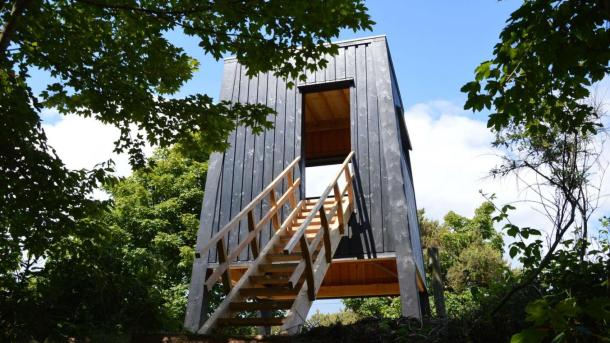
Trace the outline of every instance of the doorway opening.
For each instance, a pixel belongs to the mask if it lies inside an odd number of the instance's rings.
[[[338,165],[342,163],[351,151],[350,122],[350,87],[337,88],[303,92],[303,111],[304,115],[303,130],[304,161],[306,169],[306,197],[316,197],[322,193],[338,169]]]

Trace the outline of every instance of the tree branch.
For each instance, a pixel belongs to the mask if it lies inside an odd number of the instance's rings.
[[[0,32],[0,56],[5,56],[7,49],[11,42],[12,36],[15,31],[20,17],[23,12],[30,4],[32,0],[16,0],[13,4],[11,11],[5,23]]]
[[[542,271],[550,262],[552,258],[554,252],[557,247],[561,241],[561,239],[566,232],[573,223],[575,218],[576,207],[572,204],[570,218],[566,224],[558,230],[558,235],[555,241],[545,256],[540,263],[537,268],[532,271],[527,278],[514,287],[503,297],[490,313],[491,316],[495,315],[508,301],[514,294],[523,289],[532,283],[539,275]]]
[[[100,1],[92,0],[75,0],[78,2],[94,6],[100,8],[123,10],[142,13],[151,15],[162,16],[178,16],[191,14],[198,13],[204,11],[209,11],[211,7],[209,2],[204,3],[207,6],[197,6],[192,8],[177,10],[160,10],[156,9],[132,6],[125,4],[108,3]]]

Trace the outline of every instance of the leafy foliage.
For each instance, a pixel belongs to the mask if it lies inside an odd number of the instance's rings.
[[[563,240],[563,249],[554,254],[549,266],[540,274],[539,283],[543,296],[529,303],[526,308],[527,320],[532,326],[513,336],[513,341],[538,342],[551,338],[555,341],[583,342],[596,340],[607,341],[610,336],[610,298],[608,294],[608,274],[607,257],[610,250],[608,231],[608,223],[604,218],[601,222],[602,226],[597,237],[594,241],[597,249],[588,250],[588,259],[581,260],[577,243],[573,240]]]
[[[264,106],[215,102],[209,95],[197,94],[181,97],[177,95],[181,87],[201,65],[170,40],[168,32],[176,32],[197,38],[203,51],[218,59],[232,53],[247,68],[250,75],[270,71],[281,77],[296,79],[305,71],[325,66],[323,56],[337,51],[336,45],[328,44],[343,29],[371,29],[372,23],[362,0],[299,1],[194,1],[14,0],[0,4],[0,126],[2,130],[0,156],[0,296],[2,335],[19,338],[23,334],[39,338],[54,333],[76,332],[87,323],[126,323],[130,327],[151,327],[165,310],[173,322],[180,311],[184,287],[179,285],[187,268],[197,213],[185,215],[199,206],[202,186],[166,201],[151,189],[122,183],[114,189],[118,208],[110,218],[103,216],[107,202],[93,200],[90,195],[101,183],[111,183],[112,163],[101,165],[90,171],[69,171],[47,143],[40,116],[43,108],[53,108],[63,114],[91,117],[120,129],[120,136],[115,143],[115,151],[129,153],[133,166],[144,167],[145,161],[141,148],[147,142],[165,148],[177,143],[201,159],[210,151],[226,149],[226,136],[240,124],[259,132],[271,125],[266,119],[272,110]],[[41,318],[39,329],[28,331],[33,320],[26,314],[42,312],[54,317]],[[165,187],[164,192],[173,190],[161,180],[139,180]],[[31,77],[34,72],[49,74],[49,82]],[[160,304],[164,307],[158,314],[151,309]],[[31,89],[34,82],[41,91],[38,95]],[[146,179],[147,171],[133,177]],[[164,327],[177,327],[175,323],[163,323]],[[80,296],[66,297],[71,292]]]
[[[606,1],[529,0],[523,3],[521,7],[512,13],[500,36],[501,41],[494,47],[494,58],[481,63],[475,70],[475,80],[464,85],[461,90],[469,95],[464,108],[480,111],[485,108],[492,109],[487,126],[497,131],[510,127],[519,127],[527,134],[545,133],[550,127],[557,127],[563,132],[595,132],[598,126],[591,116],[592,106],[582,101],[591,94],[587,87],[600,80],[610,71],[610,50],[607,45],[610,40],[610,4]]]
[[[357,322],[361,317],[357,314],[349,310],[343,310],[339,312],[326,314],[327,313],[322,313],[318,310],[306,321],[305,326],[309,328],[324,326],[330,326],[339,324],[342,325],[349,325]]]
[[[2,333],[4,338],[10,340],[57,338],[72,336],[93,337],[101,333],[117,335],[146,330],[180,330],[184,313],[196,234],[208,163],[198,162],[181,154],[179,148],[158,150],[150,160],[150,167],[137,171],[131,176],[109,186],[114,205],[111,209],[77,221],[74,231],[47,246],[47,258],[37,272],[15,280],[15,284],[4,288],[0,304],[2,308]]]
[[[494,284],[503,280],[507,271],[506,263],[502,259],[503,243],[501,234],[495,231],[493,217],[495,209],[492,203],[484,202],[475,212],[473,218],[468,218],[451,211],[447,213],[442,224],[427,218],[423,209],[418,211],[419,220],[424,248],[434,246],[439,248],[441,264],[443,268],[443,277],[448,287],[446,306],[449,315],[456,318],[463,317],[468,313],[475,313],[479,308],[479,300],[471,292],[483,293]],[[347,309],[363,317],[399,318],[401,314],[400,299],[396,297],[379,297],[377,298],[355,298],[342,300]]]

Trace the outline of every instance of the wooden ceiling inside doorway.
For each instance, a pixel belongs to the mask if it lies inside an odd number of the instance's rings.
[[[344,129],[349,127],[349,118],[350,114],[349,105],[349,88],[344,88],[319,92],[305,93],[305,121],[308,132],[325,131],[329,130]]]

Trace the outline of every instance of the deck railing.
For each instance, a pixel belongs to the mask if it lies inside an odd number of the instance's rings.
[[[351,213],[354,207],[354,200],[353,177],[349,164],[353,160],[354,152],[352,151],[345,159],[336,175],[332,178],[329,184],[309,214],[294,233],[289,241],[284,248],[284,254],[290,254],[299,246],[303,258],[301,263],[295,270],[289,280],[291,285],[295,285],[301,278],[304,271],[306,280],[308,287],[308,295],[310,300],[314,300],[317,292],[313,266],[318,264],[312,258],[323,240],[325,254],[324,257],[327,263],[331,263],[332,257],[330,223],[331,219],[337,215],[339,233],[343,236],[346,224],[343,213]],[[307,229],[319,214],[321,228],[309,243],[307,240],[306,234]],[[324,205],[333,191],[334,204],[328,211]],[[347,206],[351,207],[350,211],[344,211],[343,205],[343,196],[347,193],[348,199]],[[345,181],[344,189],[340,189],[339,180],[343,177]]]
[[[294,179],[294,170],[298,165],[301,157],[297,157],[262,191],[229,222],[212,237],[203,248],[196,252],[202,256],[207,256],[215,246],[218,260],[218,265],[205,281],[206,291],[210,290],[221,278],[224,288],[227,293],[231,290],[230,263],[236,259],[246,247],[250,246],[254,260],[258,257],[259,252],[258,237],[263,228],[270,220],[275,232],[280,229],[282,207],[288,202],[291,211],[297,208],[297,192],[302,178]],[[247,221],[248,235],[228,252],[225,239],[233,229],[238,228],[242,221]],[[259,204],[268,197],[270,206],[266,213],[261,212],[261,218],[257,223],[254,211]],[[287,185],[286,190],[278,196],[276,189],[284,180]]]

